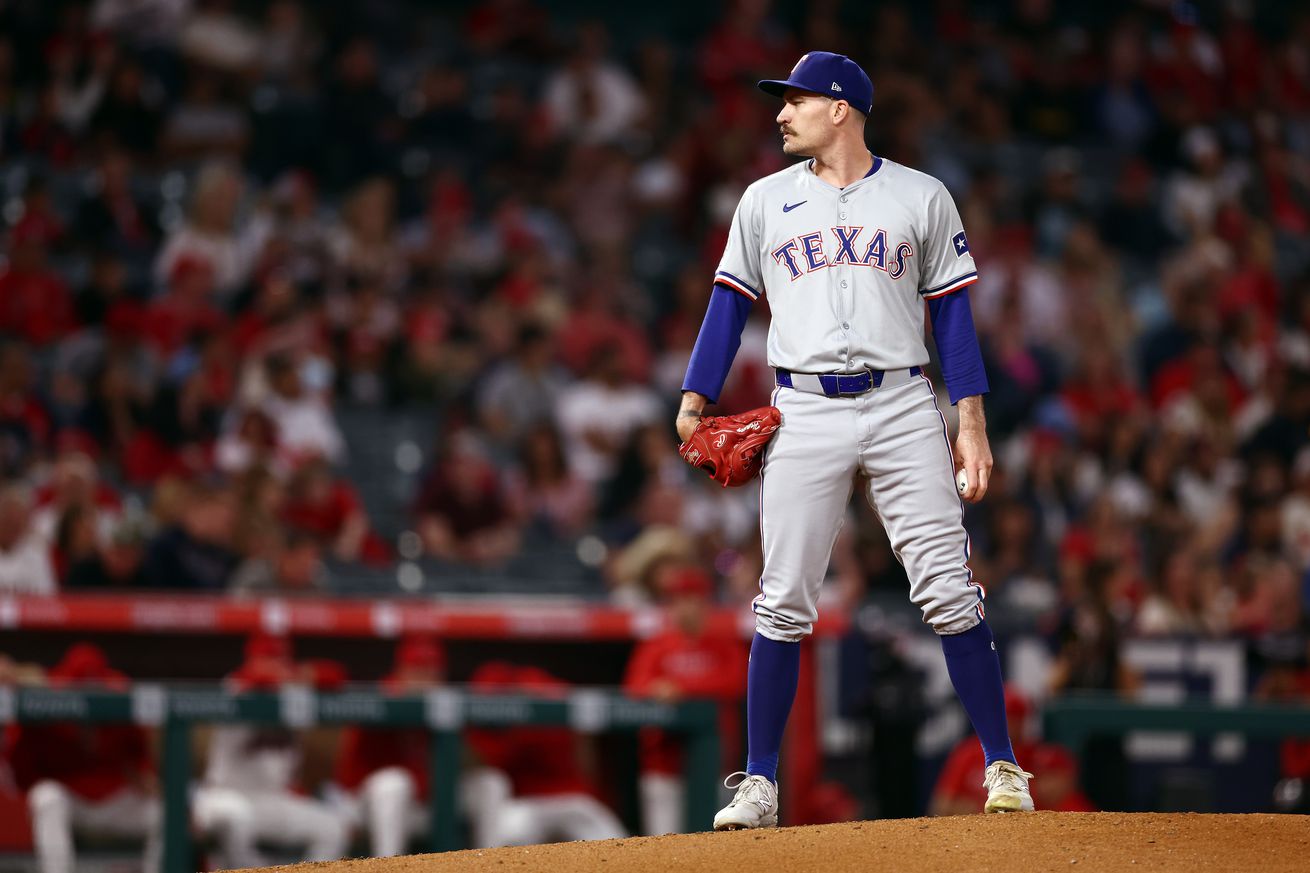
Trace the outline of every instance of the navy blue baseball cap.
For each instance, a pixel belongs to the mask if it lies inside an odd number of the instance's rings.
[[[859,65],[844,55],[820,51],[811,51],[802,56],[793,68],[788,78],[784,80],[763,80],[758,82],[758,87],[767,94],[782,97],[788,86],[820,94],[835,99],[845,100],[854,108],[866,114],[871,113],[873,88],[870,78]]]

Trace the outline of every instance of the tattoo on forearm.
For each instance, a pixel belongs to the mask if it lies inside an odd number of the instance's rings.
[[[702,417],[702,413],[694,410],[681,410],[679,413],[679,418],[694,418],[698,419]]]

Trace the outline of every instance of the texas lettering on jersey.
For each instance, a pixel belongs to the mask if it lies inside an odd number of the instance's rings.
[[[924,303],[955,292],[977,280],[977,271],[955,202],[938,179],[876,156],[867,175],[839,189],[817,177],[807,160],[750,184],[739,202],[714,282],[753,301],[767,293],[771,315],[767,348],[769,364],[801,373],[856,372],[861,369],[886,370],[923,366],[929,359],[924,333]]]
[[[771,255],[775,261],[786,268],[792,281],[817,270],[845,265],[870,267],[885,271],[893,279],[899,279],[905,272],[907,259],[914,255],[911,244],[903,240],[890,249],[886,231],[880,228],[868,235],[867,244],[864,239],[866,228],[858,226],[832,226],[827,233],[816,231],[791,238],[772,250]]]

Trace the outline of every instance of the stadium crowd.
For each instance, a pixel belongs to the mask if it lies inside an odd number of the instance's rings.
[[[403,530],[379,530],[342,466],[352,453],[337,420],[341,408],[436,409],[441,427],[407,505],[409,550],[460,566],[498,566],[543,540],[599,539],[614,597],[644,600],[685,562],[714,568],[725,599],[749,598],[759,574],[754,492],[716,490],[672,452],[671,414],[733,209],[745,183],[783,165],[769,104],[753,80],[788,69],[803,45],[848,52],[866,65],[876,85],[870,148],[944,179],[960,206],[982,277],[971,293],[992,387],[987,403],[997,466],[988,500],[967,512],[975,572],[994,598],[1039,617],[1063,648],[1058,685],[1111,687],[1124,682],[1112,655],[1119,633],[1272,636],[1300,632],[1310,579],[1310,19],[1290,5],[1014,2],[847,5],[739,0],[656,29],[553,19],[533,0],[482,0],[456,12],[393,0],[322,11],[299,0],[100,0],[0,5],[0,135],[4,229],[0,300],[0,592],[146,588],[245,592],[331,589],[324,563],[390,566]],[[905,583],[870,510],[856,501],[835,558],[834,601]],[[733,411],[766,403],[773,379],[764,359],[767,299],[756,306],[721,406]]]

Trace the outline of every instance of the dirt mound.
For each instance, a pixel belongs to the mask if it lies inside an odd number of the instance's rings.
[[[1310,870],[1310,816],[1091,813],[1039,813],[879,821],[721,833],[705,833],[525,847],[308,864],[273,869],[303,873],[438,873],[442,871],[548,871],[558,873],[713,871],[759,871],[763,873],[870,871],[893,873],[947,873],[1056,871],[1119,871],[1257,873]]]

